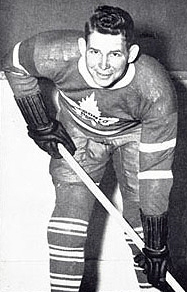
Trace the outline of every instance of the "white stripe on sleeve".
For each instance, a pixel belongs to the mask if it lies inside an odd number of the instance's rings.
[[[150,179],[148,180],[153,179],[169,179],[173,178],[173,175],[171,170],[164,170],[162,171],[158,170],[155,170],[151,171],[147,171],[141,172],[138,174],[138,178],[139,180]]]
[[[176,138],[172,139],[171,140],[160,143],[144,143],[140,142],[139,149],[141,152],[145,152],[150,153],[154,152],[168,150],[166,149],[172,148],[176,146]]]
[[[22,70],[29,75],[29,74],[25,68],[20,64],[19,59],[19,48],[21,44],[21,42],[20,42],[16,44],[13,50],[13,66],[21,70]]]

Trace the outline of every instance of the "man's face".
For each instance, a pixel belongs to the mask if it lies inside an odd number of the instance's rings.
[[[129,57],[129,53],[126,46],[126,42],[124,38],[121,34],[115,35],[106,34],[102,34],[96,31],[90,34],[88,40],[86,48],[86,62],[87,68],[93,79],[99,86],[103,87],[107,87],[118,80],[122,75],[125,72]]]

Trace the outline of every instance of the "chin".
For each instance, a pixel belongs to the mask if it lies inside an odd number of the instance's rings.
[[[98,85],[101,87],[105,88],[106,87],[110,87],[111,83],[99,83]]]
[[[94,82],[95,80],[95,84],[96,82],[99,86],[104,87],[108,87],[114,82],[110,80],[101,80],[95,79]]]

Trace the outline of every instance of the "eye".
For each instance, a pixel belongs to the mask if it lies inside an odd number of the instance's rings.
[[[89,49],[89,53],[94,54],[98,54],[99,52],[99,50],[95,49]]]
[[[119,52],[112,52],[110,55],[113,57],[121,57],[123,55]]]

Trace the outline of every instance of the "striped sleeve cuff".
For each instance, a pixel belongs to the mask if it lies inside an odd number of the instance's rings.
[[[139,149],[140,152],[151,153],[155,152],[162,151],[172,148],[174,148],[176,145],[176,138],[172,139],[171,140],[160,143],[144,143],[140,142]]]
[[[139,180],[150,179],[148,180],[153,179],[172,179],[173,177],[172,171],[170,170],[153,170],[151,171],[144,171],[139,173],[138,176],[138,178]]]

